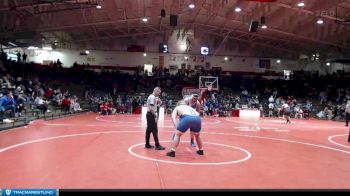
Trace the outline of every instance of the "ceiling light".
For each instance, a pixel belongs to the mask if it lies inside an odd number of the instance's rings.
[[[143,56],[146,57],[147,55],[147,53],[143,53]]]
[[[147,18],[143,18],[142,20],[143,22],[147,22],[149,20]]]
[[[188,57],[187,56],[183,57],[186,59],[184,60],[188,60]]]
[[[235,10],[235,12],[241,12],[241,8],[240,7],[236,7]]]
[[[281,62],[281,60],[279,59],[276,61],[279,65]]]
[[[329,62],[327,62],[326,65],[329,66],[332,64]]]
[[[304,7],[305,5],[305,3],[304,2],[300,2],[296,5],[299,7]]]
[[[88,50],[85,51],[86,54],[90,54],[90,51]]]
[[[97,5],[96,7],[97,9],[101,9],[103,7],[101,5]]]
[[[267,29],[267,25],[263,24],[262,27],[262,29]]]
[[[225,57],[224,60],[227,61],[228,59],[228,57]]]
[[[324,23],[323,19],[318,19],[317,22],[317,24],[321,24],[320,25]]]
[[[53,50],[52,47],[44,47],[41,49],[46,50],[50,51]]]
[[[39,48],[34,46],[30,46],[29,45],[28,50],[37,50]]]
[[[7,43],[15,47],[18,46],[16,44],[12,42],[9,42]]]
[[[181,51],[186,51],[187,47],[187,45],[185,44],[180,44],[180,46],[179,46]]]
[[[193,3],[189,5],[190,10],[191,9],[194,9],[195,7],[195,5]]]

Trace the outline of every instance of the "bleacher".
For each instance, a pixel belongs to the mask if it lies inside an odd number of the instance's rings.
[[[151,76],[122,74],[118,72],[109,73],[107,72],[96,73],[88,69],[85,69],[79,66],[71,69],[66,69],[58,67],[45,67],[37,65],[27,65],[23,66],[23,64],[14,62],[6,62],[5,66],[8,70],[8,73],[12,74],[13,78],[20,77],[33,80],[36,78],[43,81],[41,82],[47,86],[51,86],[59,87],[62,92],[68,91],[77,96],[82,108],[86,111],[96,111],[97,106],[92,104],[90,100],[84,100],[84,93],[86,89],[93,89],[96,91],[101,91],[106,93],[109,100],[115,101],[117,96],[132,98],[139,97],[144,102],[152,91],[154,87],[160,84],[161,88],[167,94],[167,98],[162,98],[163,103],[168,99],[173,99],[173,105],[168,107],[172,107],[179,100],[183,98],[181,91],[182,87],[189,86],[196,86],[198,80],[199,74],[191,76],[186,76],[180,72],[174,75],[164,74],[155,74]],[[306,100],[305,90],[296,87],[302,85],[298,79],[289,81],[277,80],[267,81],[259,77],[247,79],[241,76],[237,76],[233,75],[220,77],[219,74],[220,88],[220,93],[224,92],[224,97],[229,94],[234,95],[241,95],[240,91],[243,86],[249,90],[249,94],[257,92],[260,93],[259,101],[268,112],[266,99],[268,95],[263,93],[265,87],[275,88],[282,93],[280,96],[286,97],[292,94],[302,105]],[[25,117],[15,118],[12,127],[21,124],[25,124],[36,119],[53,119],[72,114],[59,107],[52,105],[49,108],[51,112],[43,114],[29,104],[25,108]],[[313,96],[307,98],[312,100],[314,107],[311,113],[313,117],[322,109],[323,105],[318,105],[318,100]],[[314,76],[304,79],[309,82],[309,86],[316,86],[320,83],[312,81]],[[347,88],[345,82],[337,82],[339,88]],[[341,76],[335,75],[330,77],[337,81],[342,81]],[[319,87],[307,90],[312,91],[317,94],[322,88],[318,86]],[[248,108],[253,107],[248,104],[246,99],[241,101],[240,105],[247,105]],[[113,96],[114,84],[117,84],[117,94]],[[0,129],[11,126],[0,123]],[[171,86],[165,85],[166,80],[171,80]],[[327,77],[322,77],[323,84],[327,81]],[[209,75],[212,73],[199,73]],[[7,75],[3,72],[2,76]],[[285,89],[286,85],[289,88]]]
[[[31,121],[42,119],[47,120],[51,120],[79,114],[87,112],[92,111],[91,105],[86,102],[81,102],[80,104],[83,110],[81,111],[74,111],[70,112],[59,107],[53,106],[51,105],[49,108],[50,112],[49,112],[42,114],[40,110],[35,108],[30,104],[26,105],[25,109],[24,110],[24,116],[22,117],[10,118],[8,119],[15,121],[12,123],[8,123],[0,122],[0,131],[3,130],[19,127],[28,125]]]

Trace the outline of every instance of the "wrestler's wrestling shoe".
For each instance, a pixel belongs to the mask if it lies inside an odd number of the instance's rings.
[[[202,150],[198,150],[197,153],[199,155],[204,155],[204,151]]]
[[[175,157],[175,151],[171,151],[165,154],[168,156],[171,157]]]

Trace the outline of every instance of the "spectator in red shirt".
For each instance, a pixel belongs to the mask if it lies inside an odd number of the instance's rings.
[[[126,109],[124,104],[121,104],[121,106],[119,108],[120,113],[123,114],[125,113],[125,109]]]
[[[113,101],[109,101],[107,104],[107,111],[108,115],[109,115],[113,113],[115,109],[114,106]]]
[[[62,108],[68,111],[70,111],[71,105],[71,101],[69,96],[65,96],[65,97],[62,101],[61,106]]]
[[[100,106],[100,110],[102,115],[107,115],[108,113],[108,104],[106,101],[104,104],[103,102]]]
[[[53,98],[54,92],[52,88],[48,88],[46,92],[45,93],[45,97],[48,99],[46,100],[51,100]]]

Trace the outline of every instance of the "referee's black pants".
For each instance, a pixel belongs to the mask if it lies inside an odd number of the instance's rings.
[[[147,121],[146,136],[146,146],[150,145],[150,135],[152,132],[154,140],[155,141],[155,145],[157,146],[161,145],[159,144],[158,133],[158,129],[155,116],[150,112],[147,112],[146,117]]]
[[[349,124],[350,113],[347,113],[346,111],[346,126],[350,125]],[[350,142],[350,128],[349,131],[348,142]]]

